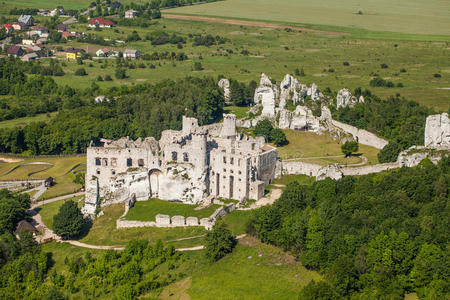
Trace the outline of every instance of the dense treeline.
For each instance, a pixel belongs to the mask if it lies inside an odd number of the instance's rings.
[[[110,102],[94,103],[92,95],[97,91],[94,86],[89,93],[81,94],[74,93],[58,102],[59,112],[57,116],[47,123],[42,122],[30,124],[26,126],[0,130],[0,152],[22,153],[26,151],[34,155],[44,154],[79,153],[84,152],[90,141],[105,138],[117,139],[124,136],[129,136],[133,138],[152,136],[158,139],[164,129],[181,129],[182,114],[198,118],[201,125],[212,123],[220,119],[223,111],[224,100],[222,91],[217,87],[215,79],[211,78],[198,79],[189,77],[178,81],[166,81],[155,85],[147,84],[133,86],[129,87],[125,86],[111,88],[106,94]]]
[[[426,117],[434,112],[432,109],[419,105],[418,103],[397,97],[392,97],[386,100],[381,99],[366,92],[365,99],[365,103],[356,104],[353,108],[345,107],[333,112],[333,117],[337,120],[375,133],[389,140],[390,144],[388,148],[382,150],[379,155],[380,162],[395,161],[400,151],[408,148],[413,145],[423,145],[424,141],[424,132]]]
[[[319,270],[325,274],[325,280],[318,283],[311,282],[302,292],[299,299],[403,299],[405,294],[415,292],[422,298],[431,299],[447,299],[450,295],[450,254],[448,250],[450,231],[449,207],[450,158],[445,158],[437,166],[428,161],[423,161],[417,168],[402,168],[394,171],[358,177],[346,177],[338,181],[328,179],[316,182],[311,186],[303,186],[295,182],[288,185],[282,196],[274,205],[256,210],[248,227],[248,231],[264,241],[291,251],[307,266]]]

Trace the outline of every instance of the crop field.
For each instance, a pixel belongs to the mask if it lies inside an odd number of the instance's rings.
[[[359,28],[380,31],[425,34],[431,34],[450,35],[450,2],[439,0],[424,1],[420,0],[399,0],[395,1],[383,0],[372,1],[368,0],[343,0],[339,1],[329,0],[316,1],[302,0],[280,0],[276,1],[266,0],[228,0],[196,6],[189,6],[163,11],[167,13],[176,13],[207,16],[212,16],[269,21],[333,26],[340,27]]]
[[[140,201],[136,202],[133,208],[132,207],[124,218],[128,220],[147,221],[155,221],[156,214],[165,214],[171,216],[171,217],[179,215],[186,217],[191,217],[203,218],[211,216],[218,207],[219,209],[219,205],[212,205],[206,208],[196,210],[197,206],[193,205],[186,204],[166,201],[156,199],[152,199],[147,201]]]
[[[83,65],[61,58],[64,63],[65,76],[52,78],[59,84],[73,85],[75,81],[78,87],[83,88],[90,87],[94,82],[102,88],[123,85],[158,82],[165,79],[177,79],[188,75],[201,77],[221,75],[244,82],[259,81],[260,73],[265,73],[279,83],[287,73],[294,74],[296,69],[304,69],[305,76],[298,78],[301,83],[309,84],[316,83],[320,89],[330,88],[333,92],[345,87],[353,90],[358,87],[368,88],[375,94],[383,98],[399,94],[404,97],[439,110],[448,110],[450,99],[450,81],[450,46],[445,42],[401,41],[358,39],[351,36],[333,36],[303,32],[290,32],[282,29],[264,28],[168,19],[164,19],[147,28],[117,26],[117,31],[106,29],[99,31],[86,31],[86,24],[72,25],[71,30],[90,32],[114,40],[123,40],[136,29],[142,40],[128,43],[127,47],[119,44],[107,48],[123,51],[127,48],[138,49],[147,54],[164,52],[185,53],[189,59],[184,61],[160,60],[130,62],[136,67],[127,69],[128,78],[119,80],[114,77],[116,67],[113,60],[103,62],[86,60]],[[176,45],[168,44],[155,46],[145,39],[146,35],[158,31],[166,31],[170,36],[173,32],[188,40],[181,50]],[[226,38],[228,42],[222,45],[204,46],[194,46],[188,34],[205,34],[210,32]],[[369,83],[375,74],[396,84],[402,83],[403,87],[370,87]],[[69,45],[82,47],[92,53],[104,46],[82,44],[72,41]],[[88,76],[74,76],[75,70],[84,67]],[[113,77],[113,81],[97,81],[98,75],[104,78],[107,73]],[[203,71],[193,71],[194,62],[201,62]],[[44,66],[49,61],[42,60]],[[436,73],[442,77],[435,77]]]

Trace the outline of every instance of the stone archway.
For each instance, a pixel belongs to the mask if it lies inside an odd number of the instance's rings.
[[[159,191],[160,177],[162,174],[161,170],[157,169],[151,169],[149,172],[149,178],[150,194],[151,198],[158,198],[159,196]]]

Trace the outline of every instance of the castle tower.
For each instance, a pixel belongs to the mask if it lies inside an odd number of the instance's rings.
[[[234,139],[236,136],[236,115],[232,114],[225,114],[223,115],[224,119],[221,132],[220,135],[221,138]]]
[[[182,118],[182,130],[184,135],[187,135],[191,133],[196,129],[198,128],[198,121],[196,118],[192,118],[184,116]]]
[[[192,141],[193,149],[194,153],[191,153],[192,157],[192,160],[196,168],[203,170],[208,166],[206,166],[207,156],[207,133],[205,132],[193,132],[192,135]]]

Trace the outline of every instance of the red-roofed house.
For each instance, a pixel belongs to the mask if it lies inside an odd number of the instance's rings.
[[[111,28],[113,25],[114,27],[114,22],[111,21],[106,19],[100,18],[94,18],[88,22],[88,26],[92,28],[98,27],[103,28]]]
[[[2,29],[3,27],[8,35],[9,34],[13,32],[14,30],[13,25],[9,24],[6,24],[2,25]]]
[[[16,30],[20,31],[26,29],[28,27],[25,23],[21,22],[17,22],[12,25],[14,29],[15,30]]]
[[[10,57],[11,56],[19,57],[24,55],[24,51],[23,50],[20,46],[12,45],[8,48],[7,53]]]
[[[75,37],[75,35],[70,32],[66,31],[61,33],[62,37],[66,39],[67,40],[72,37]]]

